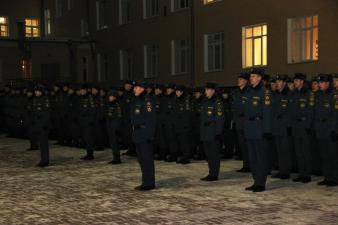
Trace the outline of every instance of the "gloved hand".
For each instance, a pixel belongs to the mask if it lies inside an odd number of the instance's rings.
[[[312,129],[308,128],[306,130],[306,134],[310,136],[311,135],[313,134]]]
[[[221,142],[222,140],[222,136],[220,135],[216,135],[215,138],[215,140]]]
[[[288,127],[287,130],[287,136],[290,136],[288,137],[292,136],[292,127]]]
[[[263,136],[266,140],[272,140],[272,134],[270,133],[264,133]]]
[[[338,134],[334,131],[333,130],[330,134],[330,137],[333,142],[337,142],[338,140]]]

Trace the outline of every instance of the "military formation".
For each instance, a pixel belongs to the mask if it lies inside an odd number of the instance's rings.
[[[86,153],[81,159],[86,161],[95,159],[95,151],[102,151],[108,147],[112,150],[112,159],[109,164],[121,164],[121,150],[127,150],[123,155],[138,157],[142,175],[142,184],[134,189],[144,191],[155,189],[156,184],[154,160],[162,160],[169,163],[188,164],[193,160],[207,160],[208,174],[200,180],[210,182],[218,180],[222,158],[242,160],[244,165],[236,172],[247,173],[251,172],[254,183],[245,190],[256,192],[265,191],[267,178],[270,174],[273,179],[291,179],[291,173],[298,173],[293,182],[310,183],[314,174],[325,178],[317,184],[331,187],[338,185],[338,74],[320,74],[308,82],[306,74],[298,73],[291,76],[280,74],[270,78],[261,68],[253,68],[238,75],[238,86],[230,88],[219,87],[214,83],[207,83],[204,87],[189,88],[182,85],[169,84],[165,85],[126,81],[122,88],[96,84],[79,84],[59,83],[49,86],[34,82],[23,85],[7,85],[0,91],[0,107],[2,131],[11,137],[28,139],[30,143],[29,151],[40,150],[42,159],[36,166],[43,167],[49,166],[49,139],[57,140],[57,144],[85,149]]]

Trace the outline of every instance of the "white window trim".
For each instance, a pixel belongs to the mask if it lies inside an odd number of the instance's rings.
[[[99,82],[102,81],[102,73],[101,69],[102,69],[101,59],[101,55],[99,52],[97,55],[97,78]]]
[[[160,16],[159,15],[159,13],[155,15],[147,16],[147,0],[143,0],[143,19],[148,19],[156,17]]]
[[[183,8],[175,9],[175,0],[171,0],[171,12],[176,12],[186,10],[190,8],[191,6],[191,1],[192,1],[194,0],[189,0],[188,3],[188,7]]]
[[[203,0],[203,4],[206,5],[208,5],[216,3],[221,1],[223,0],[215,0],[207,2],[209,1],[207,0]]]
[[[47,36],[51,35],[51,14],[50,9],[45,9],[44,12],[44,20],[45,32],[45,36]]]
[[[159,74],[149,74],[148,65],[148,47],[151,47],[155,45],[151,44],[149,45],[145,45],[143,46],[144,58],[143,56],[144,60],[144,78],[154,78],[158,77]],[[159,63],[157,66],[159,67]],[[154,72],[153,70],[152,72]]]

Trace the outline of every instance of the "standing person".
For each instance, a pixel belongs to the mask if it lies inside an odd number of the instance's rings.
[[[130,114],[132,129],[132,139],[135,144],[137,153],[138,160],[141,168],[142,176],[142,184],[134,189],[141,191],[146,191],[150,190],[155,189],[155,170],[154,166],[153,145],[154,138],[155,134],[156,122],[156,112],[154,108],[154,104],[149,96],[145,92],[145,84],[141,83],[135,83],[134,88],[134,93],[135,97],[130,105]]]
[[[200,139],[200,119],[201,107],[203,100],[203,88],[196,88],[193,90],[192,111],[192,121],[191,119],[192,125],[192,142],[191,140],[192,146],[193,158],[196,160],[201,160],[205,159],[205,155],[203,149],[203,144]]]
[[[35,96],[33,100],[33,104],[32,108],[33,114],[33,126],[32,131],[36,138],[41,154],[41,159],[37,166],[40,167],[49,167],[49,148],[48,137],[50,125],[50,104],[49,99],[46,94],[46,88],[40,84],[35,86],[34,91]]]
[[[239,170],[236,171],[238,172],[242,172],[244,173],[251,172],[249,161],[249,155],[246,140],[244,134],[244,124],[245,116],[244,112],[245,106],[248,102],[248,100],[246,94],[249,86],[248,83],[249,77],[249,73],[245,72],[241,72],[243,73],[240,73],[237,80],[238,86],[234,92],[233,95],[233,105],[232,107],[236,133],[238,145],[239,148],[242,156],[243,162],[243,167]]]
[[[295,73],[294,80],[295,90],[292,97],[291,101],[291,120],[295,151],[296,153],[299,176],[292,181],[297,182],[307,183],[311,182],[312,164],[310,140],[313,133],[311,127],[313,120],[313,113],[314,99],[310,98],[309,90],[305,87],[306,75],[301,73]]]
[[[176,152],[180,153],[181,157],[178,158],[176,162],[180,164],[190,164],[191,151],[190,153],[189,133],[191,132],[191,121],[190,123],[191,115],[191,101],[190,96],[187,92],[187,90],[184,86],[180,85],[176,87],[176,96],[174,108],[174,118],[175,123],[174,124],[175,136]]]
[[[110,146],[112,150],[113,157],[112,161],[108,162],[111,164],[119,164],[121,163],[120,154],[120,147],[118,143],[118,133],[121,128],[122,116],[122,110],[120,105],[118,101],[118,95],[116,91],[112,90],[111,89],[108,93],[107,102],[105,108],[105,113],[106,129],[108,134],[109,142]]]
[[[262,78],[264,71],[254,67],[250,72],[250,86],[247,92],[247,103],[244,110],[245,117],[244,128],[244,133],[247,140],[250,164],[254,181],[254,184],[246,189],[255,192],[260,192],[265,191],[266,182],[270,167],[268,148],[267,146],[272,137],[271,130],[271,100],[270,91],[263,86]]]
[[[155,141],[154,145],[155,149],[155,159],[158,160],[164,160],[167,154],[166,150],[168,149],[166,147],[167,143],[165,142],[164,135],[164,121],[165,115],[163,111],[164,87],[161,85],[156,84],[154,88],[154,97],[156,113],[157,123],[156,122]]]
[[[290,109],[289,111],[290,103],[290,96],[289,91],[287,87],[286,82],[288,78],[288,75],[276,75],[276,90],[272,96],[272,135],[274,136],[274,140],[278,155],[279,172],[271,177],[273,178],[284,179],[289,179],[290,177],[292,166],[292,157],[290,137],[291,137],[292,133],[290,121]]]
[[[38,147],[38,143],[36,139],[37,138],[35,134],[34,136],[33,129],[33,114],[34,90],[32,87],[27,89],[26,98],[27,98],[25,115],[25,119],[24,119],[26,126],[27,136],[29,140],[30,144],[30,147],[26,150],[28,151],[32,151],[39,150]]]
[[[204,149],[208,163],[209,173],[206,177],[200,179],[203,181],[217,181],[218,179],[220,168],[220,144],[222,132],[224,125],[224,109],[223,104],[221,99],[216,96],[216,83],[207,83],[205,89],[205,98],[202,103],[201,107],[200,120],[200,138],[203,143]]]
[[[81,160],[93,160],[94,158],[94,136],[96,112],[96,104],[94,99],[92,95],[89,91],[90,89],[88,91],[89,86],[85,84],[81,86],[80,92],[81,94],[79,106],[79,114],[80,118],[79,120],[80,128],[82,132],[83,141],[84,141],[87,154],[83,157],[82,156]]]
[[[222,148],[224,147],[223,151],[225,160],[226,159],[232,159],[234,155],[234,148],[235,144],[234,139],[235,137],[233,128],[233,124],[232,103],[232,96],[230,96],[230,92],[228,89],[224,88],[222,89],[221,98],[223,103],[224,111],[224,128],[222,134]]]
[[[334,91],[330,88],[331,76],[332,75],[322,74],[318,76],[319,86],[319,90],[316,95],[314,110],[314,135],[316,138],[318,143],[322,164],[323,174],[325,179],[317,184],[319,185],[338,186],[338,164],[336,160],[337,158],[337,150],[335,144],[336,139],[335,128],[337,122],[337,118],[336,97]]]

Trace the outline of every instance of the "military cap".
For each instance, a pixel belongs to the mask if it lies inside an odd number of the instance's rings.
[[[208,89],[214,89],[214,91],[217,87],[217,84],[212,82],[208,82],[208,84],[207,82],[205,88]]]
[[[313,82],[318,82],[318,76],[313,76],[311,80]]]
[[[331,82],[332,80],[332,75],[328,74],[319,74],[318,77],[318,82]]]
[[[169,84],[165,87],[168,89],[175,89],[176,85],[172,83]]]
[[[135,83],[131,80],[125,80],[124,84],[128,84],[133,85]]]
[[[116,89],[109,89],[108,92],[107,96],[113,96],[117,97],[118,95],[118,91],[117,93]]]
[[[289,78],[288,75],[284,74],[279,74],[276,76],[276,80],[281,80],[287,82]]]
[[[249,72],[251,74],[256,74],[262,76],[264,76],[265,72],[265,70],[261,68],[251,68]]]
[[[46,87],[42,84],[36,84],[34,87],[34,91],[38,91],[45,92],[46,91]]]
[[[239,73],[238,78],[243,78],[241,79],[249,80],[250,74],[247,72],[244,71]]]
[[[187,88],[183,85],[177,85],[175,88],[176,90],[181,91],[185,91],[186,89]]]
[[[147,87],[146,83],[139,81],[134,81],[132,85],[136,87],[141,87],[146,88]]]
[[[307,78],[307,75],[303,73],[295,73],[294,76],[294,80],[298,79],[299,80],[304,80],[304,82]]]
[[[270,82],[271,80],[271,76],[266,74],[262,76],[262,79],[267,82]]]

